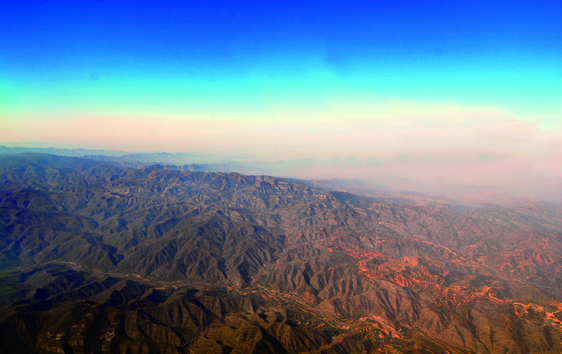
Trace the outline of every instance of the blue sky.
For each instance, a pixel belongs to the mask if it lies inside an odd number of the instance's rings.
[[[391,97],[433,102],[482,103],[521,106],[549,104],[548,100],[558,98],[562,73],[562,6],[560,1],[524,2],[473,1],[469,2],[424,1],[370,2],[200,2],[68,2],[47,1],[43,2],[3,2],[0,33],[2,81],[24,90],[34,86],[49,85],[73,90],[104,79],[169,82],[184,80],[202,81],[220,94],[224,90],[220,84],[245,86],[257,76],[275,86],[284,79],[311,96],[332,92],[355,90]],[[123,89],[121,100],[128,101],[129,93]],[[519,102],[522,96],[529,96],[526,103]]]

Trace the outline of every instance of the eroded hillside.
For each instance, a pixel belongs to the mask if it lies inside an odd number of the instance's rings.
[[[506,207],[496,205],[470,207],[441,202],[416,203],[407,198],[367,198],[341,192],[331,192],[275,177],[169,170],[157,165],[139,169],[108,166],[95,161],[49,155],[28,154],[0,157],[0,257],[1,277],[0,350],[7,353],[338,353],[467,353],[558,353],[562,351],[562,239],[559,209],[546,205]]]

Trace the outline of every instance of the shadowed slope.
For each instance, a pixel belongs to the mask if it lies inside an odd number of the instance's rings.
[[[492,353],[560,352],[562,309],[562,235],[558,232],[556,214],[546,218],[528,205],[511,208],[492,206],[469,207],[435,202],[414,203],[406,198],[365,198],[341,192],[332,192],[273,177],[168,170],[155,165],[138,170],[104,165],[98,162],[48,155],[26,154],[0,157],[0,261],[2,281],[1,344],[5,352],[156,352],[165,353],[204,352],[312,352],[335,353],[368,352],[438,353],[442,351]]]

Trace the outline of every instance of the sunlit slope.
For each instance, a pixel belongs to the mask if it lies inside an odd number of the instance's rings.
[[[470,207],[444,203],[416,203],[410,198],[368,198],[340,192],[332,192],[273,177],[166,170],[158,166],[136,169],[108,166],[96,161],[50,155],[26,154],[0,157],[0,259],[2,270],[1,348],[6,352],[132,352],[147,351],[164,353],[203,352],[306,352],[345,353],[366,352],[437,353],[441,351],[491,353],[560,352],[562,308],[562,238],[555,218],[548,223],[530,208]]]

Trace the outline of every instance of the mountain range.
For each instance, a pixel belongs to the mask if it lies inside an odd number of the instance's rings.
[[[493,200],[475,197],[482,191],[469,190],[462,198],[434,197],[417,193],[398,193],[370,188],[360,181],[310,181],[235,173],[212,172],[162,165],[124,165],[108,161],[35,153],[0,155],[0,352],[9,353],[473,353],[562,353],[562,207],[537,200],[493,194]]]

